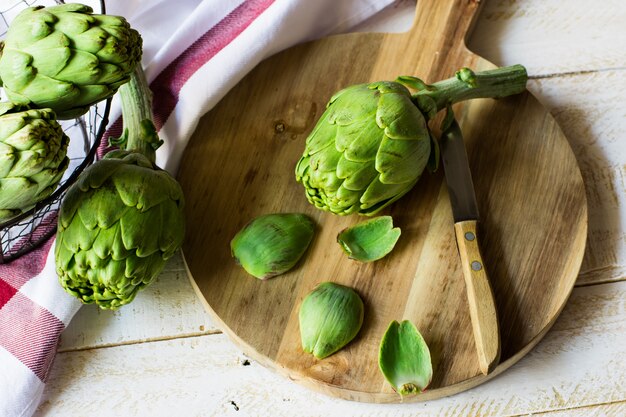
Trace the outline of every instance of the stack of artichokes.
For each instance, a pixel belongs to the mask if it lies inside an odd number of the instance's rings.
[[[49,7],[31,7],[24,10],[14,19],[0,48],[0,80],[11,103],[0,103],[0,181],[0,221],[4,221],[31,208],[55,190],[68,164],[66,153],[69,140],[56,119],[71,119],[85,114],[91,106],[120,91],[126,133],[118,142],[122,149],[111,153],[84,171],[69,189],[61,205],[55,251],[56,268],[62,287],[85,303],[96,302],[101,308],[116,308],[133,300],[138,290],[151,282],[162,269],[165,262],[181,246],[184,230],[182,189],[173,178],[155,165],[155,149],[161,144],[152,121],[151,98],[141,67],[142,38],[122,17],[93,14],[90,7],[78,3]]]
[[[81,116],[94,104],[113,95],[120,86],[128,81],[131,73],[140,61],[142,50],[140,35],[121,17],[92,14],[92,8],[79,4],[69,4],[45,8],[41,6],[26,8],[12,21],[4,40],[0,45],[0,81],[11,103],[0,103],[0,141],[3,152],[0,158],[0,223],[28,210],[55,190],[68,165],[66,154],[69,139],[63,132],[56,119],[67,119]]]

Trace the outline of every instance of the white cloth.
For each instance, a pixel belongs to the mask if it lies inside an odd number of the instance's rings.
[[[299,42],[346,30],[390,4],[391,0],[106,0],[107,13],[125,16],[142,35],[144,42],[143,64],[155,95],[154,103],[161,135],[166,144],[158,150],[157,163],[175,174],[182,152],[200,117],[209,110],[247,73],[264,58]],[[55,353],[59,335],[81,305],[60,288],[54,269],[53,238],[40,248],[8,264],[0,265],[0,417],[23,417],[32,415],[38,406]],[[12,9],[10,15],[26,3],[20,0],[2,0],[0,6]],[[120,109],[114,106],[110,120],[116,120]],[[51,5],[53,0],[42,0],[36,3]],[[98,4],[97,0],[84,0],[89,4]]]

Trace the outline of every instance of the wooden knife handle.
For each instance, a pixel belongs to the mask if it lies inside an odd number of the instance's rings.
[[[498,363],[500,358],[500,340],[497,316],[493,294],[479,248],[477,230],[477,222],[472,220],[455,223],[455,232],[459,251],[469,304],[469,308],[474,337],[476,345],[481,372],[486,375],[492,371]]]

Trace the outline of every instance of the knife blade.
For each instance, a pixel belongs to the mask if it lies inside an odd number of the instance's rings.
[[[474,338],[481,372],[486,375],[492,371],[499,362],[500,354],[500,340],[497,314],[492,290],[479,247],[479,237],[477,233],[479,214],[470,168],[461,130],[457,122],[453,119],[449,127],[442,132],[440,145],[443,164],[452,210],[454,221],[455,234],[465,281]]]

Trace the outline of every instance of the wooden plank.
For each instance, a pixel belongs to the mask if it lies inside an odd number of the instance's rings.
[[[94,305],[83,306],[75,316],[68,327],[61,335],[59,351],[64,351],[132,343],[144,341],[215,333],[217,329],[205,311],[190,285],[180,254],[176,254],[168,263],[161,274],[152,285],[139,292],[134,302],[116,311],[102,310]]]
[[[509,65],[522,62],[532,75],[538,75],[623,68],[626,68],[626,24],[626,2],[619,0],[606,0],[591,2],[587,0],[569,0],[565,2],[558,0],[487,0],[468,43],[471,50],[498,65]]]
[[[576,408],[538,413],[527,414],[523,417],[601,417],[622,417],[626,415],[626,402],[618,402],[614,403],[602,404]]]
[[[156,416],[186,415],[313,416],[337,415],[354,416],[407,416],[412,415],[446,417],[473,415],[484,417],[516,416],[599,405],[609,411],[592,415],[622,416],[605,403],[626,401],[626,281],[575,289],[569,302],[554,328],[530,354],[497,378],[472,390],[448,398],[416,404],[376,405],[337,400],[308,390],[269,371],[255,362],[246,367],[246,358],[222,335],[212,335],[138,344],[111,348],[59,353],[54,364],[42,403],[36,416],[77,416],[89,412],[90,416],[108,416],[115,410],[127,416],[149,415]],[[564,411],[550,416],[570,416],[575,414]]]

